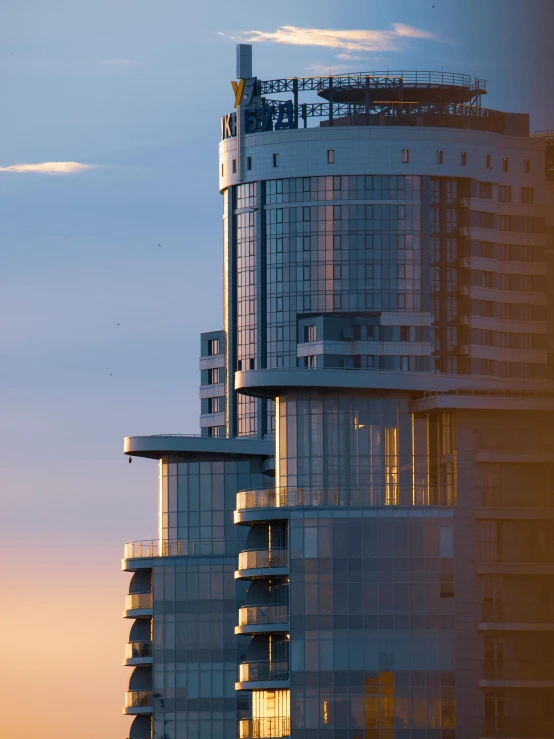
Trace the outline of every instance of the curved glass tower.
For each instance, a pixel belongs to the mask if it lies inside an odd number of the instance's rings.
[[[160,533],[158,542],[128,544],[123,568],[134,571],[125,615],[134,619],[126,663],[134,666],[125,711],[135,716],[131,739],[280,739],[549,739],[554,723],[554,416],[552,297],[554,175],[553,134],[529,134],[529,117],[482,108],[487,83],[465,75],[427,72],[380,73],[261,81],[252,75],[251,47],[238,46],[234,112],[223,117],[218,175],[223,198],[225,329],[201,336],[201,437],[128,437],[125,453],[160,460]]]

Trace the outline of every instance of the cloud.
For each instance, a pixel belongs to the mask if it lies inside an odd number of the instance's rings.
[[[289,45],[304,46],[314,46],[341,49],[348,51],[369,52],[396,51],[400,49],[399,39],[421,39],[440,40],[435,35],[427,31],[402,24],[393,24],[392,29],[386,30],[346,30],[303,28],[291,26],[282,26],[273,32],[266,32],[254,30],[244,32],[243,37],[246,42],[257,43],[267,41]]]
[[[95,165],[86,164],[68,161],[70,162],[50,162],[18,164],[6,166],[0,166],[0,172],[22,173],[65,174],[70,174],[91,169],[95,167]]]
[[[107,60],[100,63],[103,66],[127,66],[138,65],[139,63],[138,61],[125,58],[116,58],[114,59]]]
[[[341,53],[336,55],[337,60],[338,59],[345,60],[364,60],[367,58],[365,57],[359,56],[347,53]]]

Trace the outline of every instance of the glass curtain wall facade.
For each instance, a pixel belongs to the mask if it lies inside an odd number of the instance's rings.
[[[124,663],[132,669],[124,712],[132,717],[131,739],[552,739],[554,696],[554,394],[552,369],[551,212],[554,203],[549,166],[552,135],[529,136],[528,116],[483,109],[486,81],[448,73],[416,72],[261,81],[252,76],[247,48],[240,46],[234,112],[223,117],[218,174],[223,201],[224,329],[201,335],[201,437],[128,437],[125,453],[159,461],[159,537],[154,541],[128,543],[122,567],[132,573],[124,614],[132,622]],[[323,104],[301,100],[306,91],[319,96]],[[318,126],[309,125],[323,110],[328,117]]]

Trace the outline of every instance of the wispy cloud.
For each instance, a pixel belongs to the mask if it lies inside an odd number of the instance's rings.
[[[282,26],[273,32],[267,32],[255,30],[247,31],[241,36],[245,42],[258,43],[267,41],[276,43],[300,46],[312,46],[341,49],[348,51],[369,52],[395,51],[400,49],[400,39],[418,39],[439,40],[439,38],[430,32],[403,24],[393,24],[392,28],[387,30],[347,30],[304,28],[292,26]]]
[[[124,58],[116,58],[100,62],[101,66],[132,66],[140,64],[135,60]]]
[[[68,161],[70,162],[53,162],[31,163],[22,163],[6,166],[0,166],[0,172],[21,173],[61,174],[71,174],[95,168],[95,165],[93,165]]]
[[[338,59],[345,60],[364,60],[367,58],[365,57],[351,54],[347,53],[341,53],[336,55],[337,60]]]

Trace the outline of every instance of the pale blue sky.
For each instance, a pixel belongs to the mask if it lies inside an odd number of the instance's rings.
[[[2,416],[0,443],[3,536],[15,578],[31,592],[49,567],[59,568],[68,600],[83,569],[104,578],[110,593],[120,585],[121,599],[103,602],[103,630],[117,624],[126,584],[117,567],[124,541],[156,535],[155,463],[137,460],[130,466],[120,452],[125,434],[198,431],[199,332],[221,328],[221,205],[217,187],[217,151],[220,116],[233,108],[234,43],[250,30],[273,35],[280,27],[391,32],[395,23],[417,28],[434,38],[379,38],[386,48],[374,51],[283,44],[269,40],[254,45],[254,72],[261,78],[307,74],[310,69],[353,71],[392,68],[476,72],[489,81],[488,107],[533,112],[533,129],[554,128],[554,109],[551,91],[553,63],[549,37],[553,24],[552,0],[344,0],[283,0],[265,3],[167,0],[95,0],[94,4],[70,0],[4,0],[0,6],[0,87],[1,113],[0,168],[22,163],[73,161],[96,166],[76,174],[0,173],[0,396]],[[105,669],[106,685],[125,681],[118,654]],[[123,729],[106,731],[106,713],[89,736],[121,737]],[[68,725],[67,734],[87,738],[80,723]],[[122,726],[117,692],[115,726]],[[361,59],[338,59],[341,52]]]

